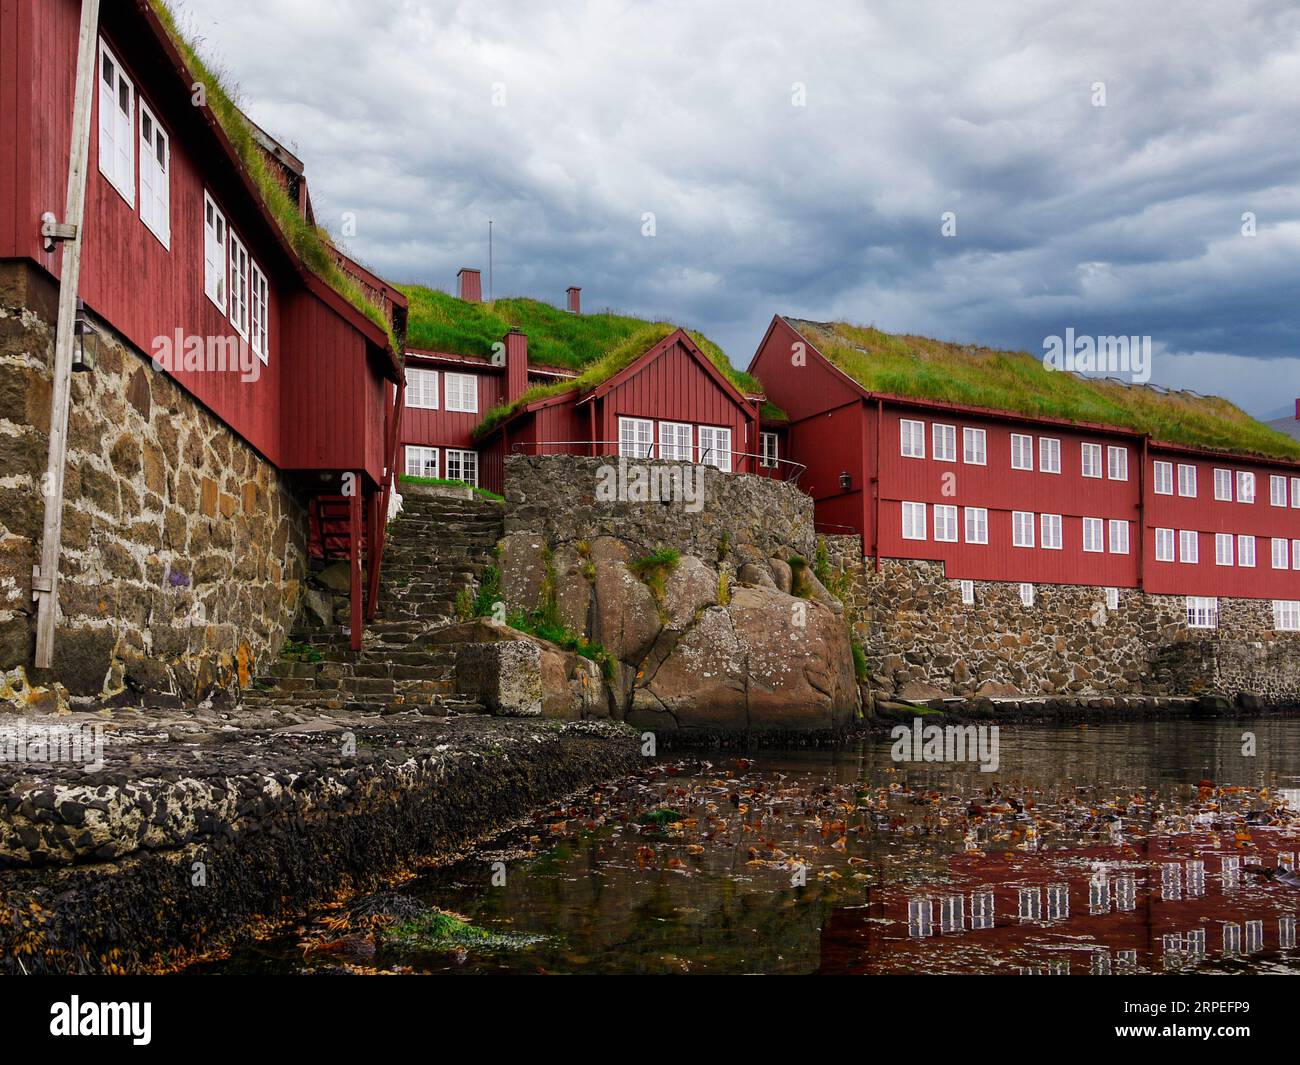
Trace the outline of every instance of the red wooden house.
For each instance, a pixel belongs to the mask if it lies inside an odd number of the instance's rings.
[[[818,349],[800,323],[775,316],[749,367],[789,417],[783,440],[790,456],[808,466],[799,483],[816,501],[816,517],[823,531],[860,533],[867,557],[941,561],[948,578],[1138,588],[1153,593],[1274,599],[1280,629],[1300,626],[1300,463],[1177,445],[1116,425],[1088,424],[870,391]],[[1209,601],[1198,605],[1211,620],[1218,607]]]
[[[169,365],[164,369],[229,428],[298,484],[315,509],[342,510],[343,525],[327,516],[315,544],[320,552],[353,560],[354,608],[358,606],[364,522],[377,556],[382,533],[381,502],[395,438],[396,412],[386,385],[400,382],[400,355],[389,336],[402,333],[406,302],[400,294],[335,250],[325,249],[336,265],[383,307],[393,334],[309,265],[290,242],[218,114],[195,88],[199,80],[149,0],[102,3],[94,46],[94,72],[79,294],[89,313],[107,323],[147,357],[158,353],[158,338],[224,338],[253,350],[257,376]],[[58,282],[62,251],[42,246],[41,215],[63,216],[68,178],[81,5],[77,0],[5,0],[0,6],[0,260],[26,260]],[[256,149],[305,219],[313,221],[306,180],[293,156],[253,126]],[[359,617],[353,623],[353,642],[360,641]],[[345,473],[357,489],[345,495]]]

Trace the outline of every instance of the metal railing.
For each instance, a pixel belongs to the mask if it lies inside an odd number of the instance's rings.
[[[708,447],[688,446],[687,450],[698,453],[698,458],[682,457],[677,453],[683,449],[677,445],[664,445],[652,442],[645,445],[645,452],[636,451],[629,453],[624,450],[627,442],[615,440],[569,440],[565,441],[521,441],[511,444],[511,453],[522,454],[524,449],[614,447],[615,452],[602,451],[597,454],[642,459],[657,459],[664,461],[696,462],[735,473],[735,458],[752,458],[758,460],[756,475],[768,476],[762,471],[773,471],[774,478],[796,484],[807,467],[803,464],[783,459],[771,459],[760,454]],[[587,452],[533,450],[531,454],[582,454]],[[711,459],[727,456],[728,462],[726,469]],[[666,450],[672,453],[666,456],[661,453]]]

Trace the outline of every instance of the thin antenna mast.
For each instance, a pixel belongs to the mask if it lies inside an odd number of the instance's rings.
[[[489,219],[489,302],[494,302],[493,270],[493,222]]]

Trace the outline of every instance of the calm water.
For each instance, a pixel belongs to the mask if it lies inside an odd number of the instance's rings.
[[[1300,839],[1300,721],[1184,722],[1002,731],[998,772],[982,773],[974,763],[895,763],[887,737],[833,751],[780,751],[664,761],[551,810],[451,865],[428,869],[394,889],[411,900],[454,912],[490,932],[542,939],[471,949],[397,951],[383,946],[342,908],[303,921],[302,927],[193,970],[295,972],[344,967],[357,971],[615,973],[769,972],[810,973],[971,972],[1098,974],[1185,971],[1300,971],[1296,939],[1300,889],[1274,874],[1295,868]]]

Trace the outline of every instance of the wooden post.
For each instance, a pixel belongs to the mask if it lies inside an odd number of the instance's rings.
[[[90,135],[91,106],[96,79],[97,34],[100,0],[82,0],[74,107],[68,169],[68,183],[63,225],[75,227],[75,235],[64,243],[61,263],[47,468],[44,480],[44,515],[40,561],[33,571],[33,593],[37,601],[35,666],[48,669],[53,661],[54,635],[58,609],[58,581],[69,402],[76,305],[84,231],[84,207]]]
[[[350,610],[350,638],[352,651],[360,651],[362,646],[362,630],[363,626],[361,560],[362,524],[362,473],[358,470],[353,493],[348,497],[349,511]]]

